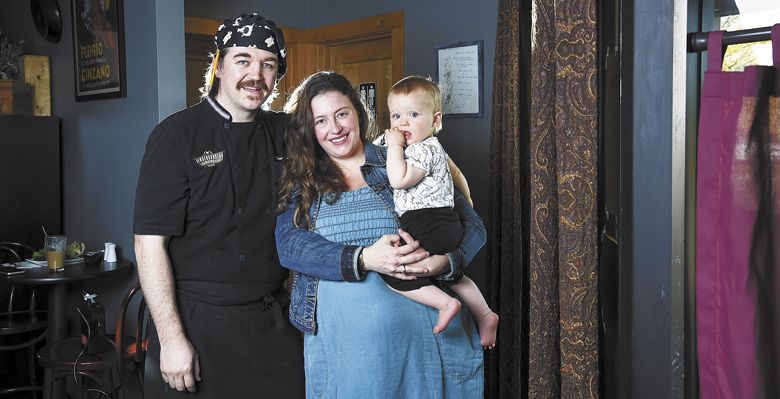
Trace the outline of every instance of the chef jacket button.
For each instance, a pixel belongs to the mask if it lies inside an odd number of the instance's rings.
[[[270,214],[271,213],[271,209],[272,208],[269,207],[265,208],[265,212],[266,214]]]
[[[244,213],[244,209],[240,207],[238,209],[237,207],[237,211],[238,215],[242,215]]]
[[[240,255],[239,257],[239,261],[242,262],[244,262],[246,260],[246,256],[244,255]]]
[[[230,127],[230,123],[228,122],[224,122],[223,126],[225,129],[229,129]]]
[[[269,255],[267,258],[268,261],[270,262],[274,260],[274,255]]]

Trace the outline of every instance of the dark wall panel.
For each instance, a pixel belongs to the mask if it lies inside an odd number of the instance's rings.
[[[672,284],[671,278],[672,248],[671,236],[672,226],[672,155],[673,41],[673,1],[651,2],[633,0],[633,25],[623,25],[631,31],[632,47],[623,49],[632,59],[632,78],[627,81],[630,87],[631,126],[626,133],[631,135],[631,166],[630,173],[631,185],[630,223],[631,257],[621,264],[621,268],[630,269],[631,299],[631,333],[623,331],[620,339],[631,339],[631,388],[626,397],[646,399],[675,397],[672,391],[672,336],[671,304]]]
[[[59,121],[56,117],[0,116],[0,149],[3,153],[0,157],[0,241],[20,242],[40,249],[43,245],[42,225],[49,234],[62,234],[61,160],[60,155],[60,130]]]

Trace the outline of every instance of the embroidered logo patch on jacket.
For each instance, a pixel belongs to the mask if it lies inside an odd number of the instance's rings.
[[[202,167],[212,167],[223,161],[224,157],[224,151],[222,151],[215,153],[211,151],[205,151],[202,155],[194,158],[195,162]]]

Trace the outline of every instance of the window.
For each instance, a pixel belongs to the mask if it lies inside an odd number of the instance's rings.
[[[731,5],[725,5],[715,12],[720,11],[720,30],[731,31],[768,27],[780,22],[780,3],[776,0],[738,0],[730,2],[726,0],[719,3],[731,3]],[[749,65],[772,65],[772,50],[770,41],[763,41],[729,46],[724,57],[723,70],[740,71]]]

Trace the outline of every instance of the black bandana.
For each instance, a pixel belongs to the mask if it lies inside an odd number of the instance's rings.
[[[221,50],[225,48],[238,46],[256,48],[268,51],[277,55],[278,59],[278,72],[277,79],[281,79],[286,72],[287,67],[286,62],[286,53],[283,34],[273,21],[266,19],[257,13],[245,14],[235,17],[225,19],[222,25],[220,25],[214,38],[217,49]]]

